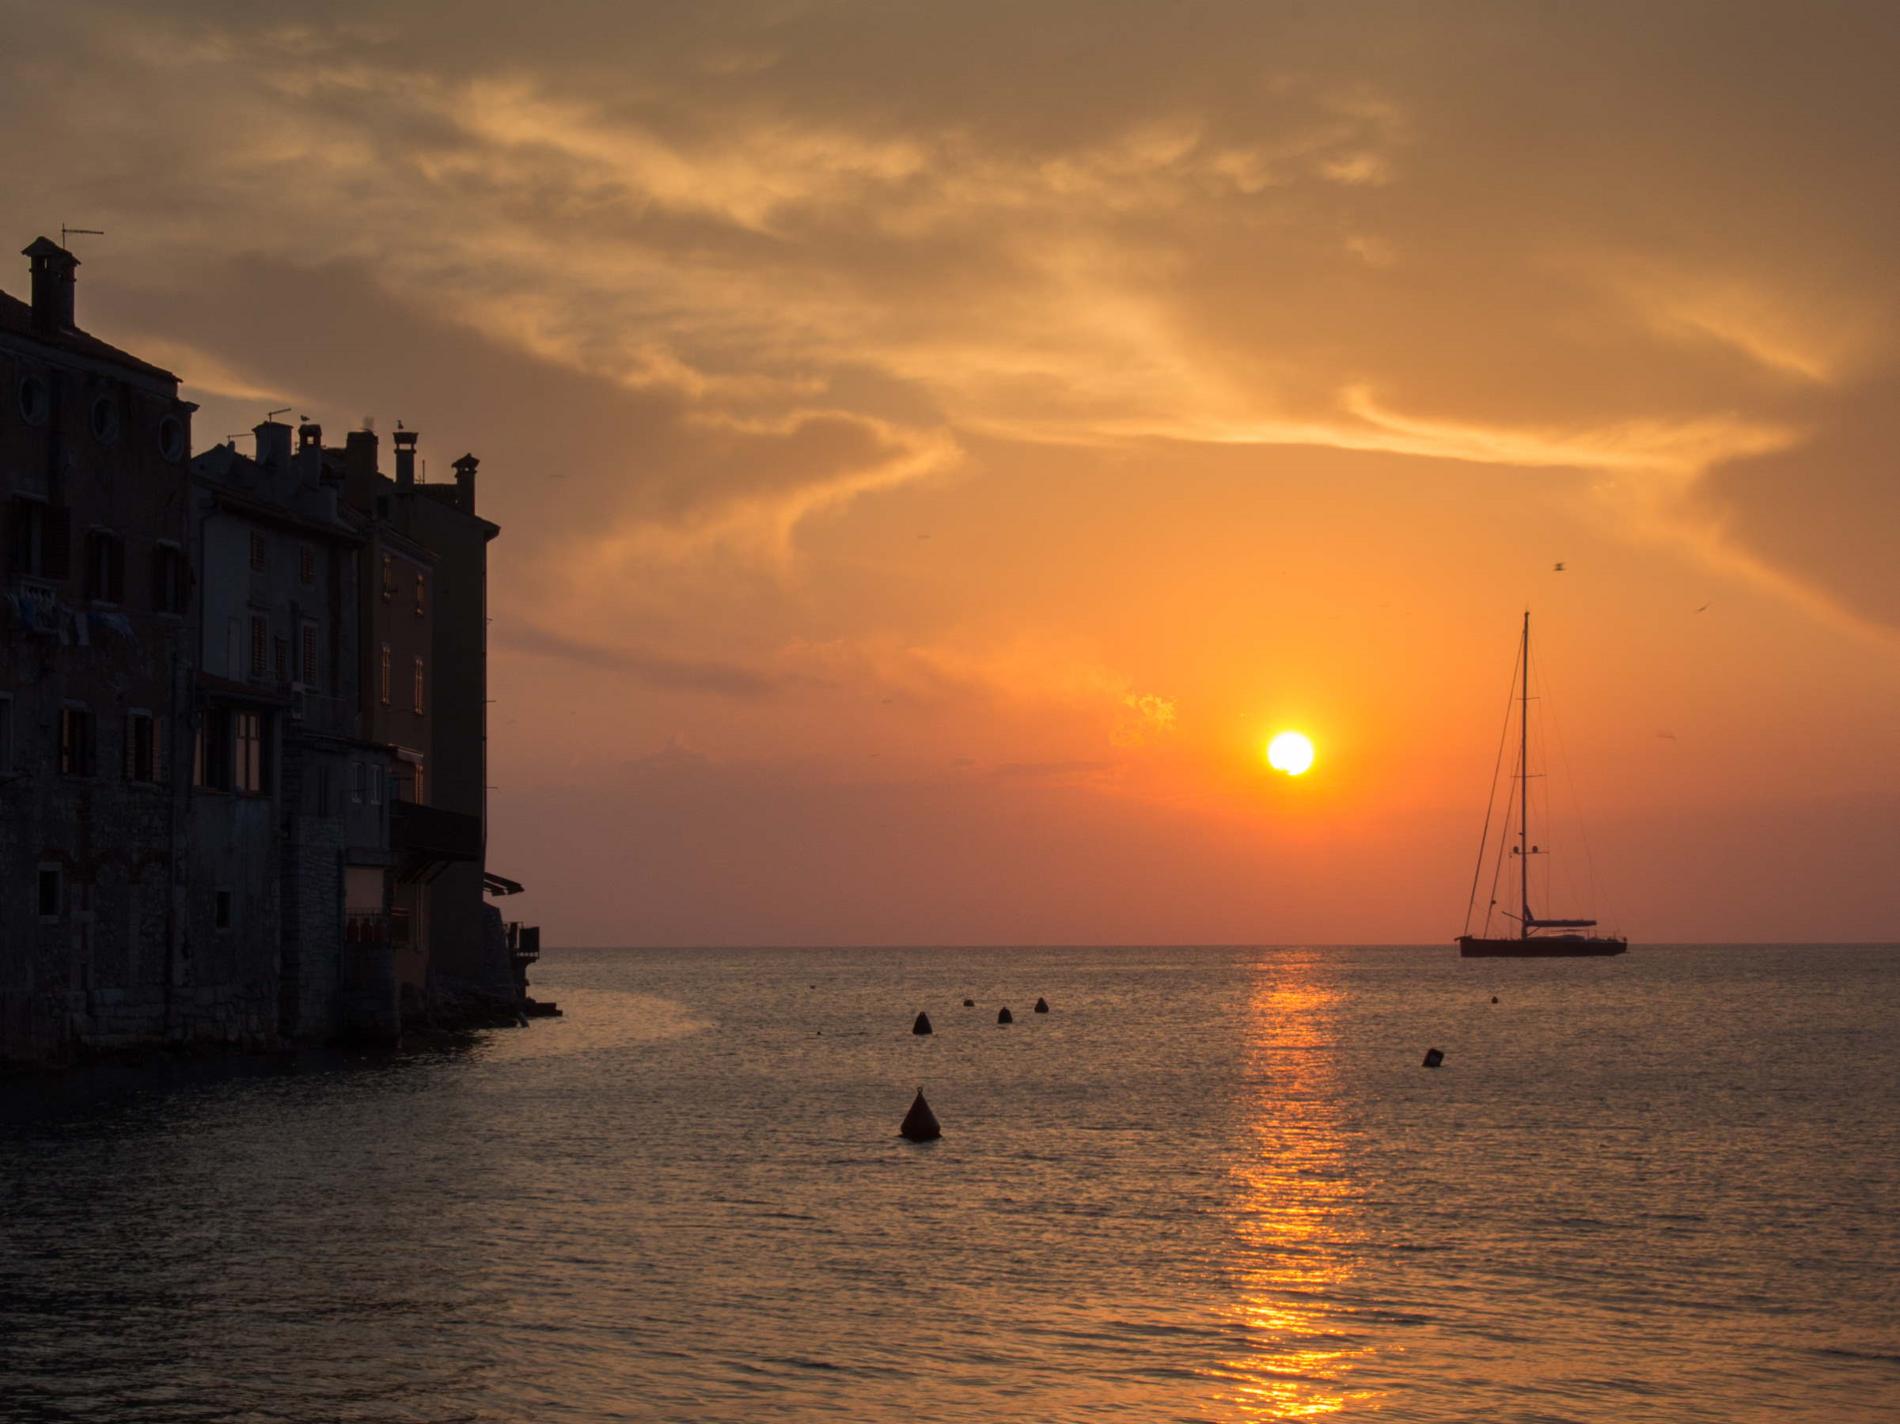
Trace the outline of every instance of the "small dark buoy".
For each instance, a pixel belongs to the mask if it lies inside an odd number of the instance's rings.
[[[1051,1012],[1045,998],[1039,997],[1034,1006],[1034,1012],[1040,1014],[1046,1014]]]
[[[915,1019],[912,1031],[914,1035],[928,1035],[932,1033],[933,1029],[927,1013],[921,1011]]]
[[[913,1142],[933,1141],[941,1137],[941,1129],[920,1088],[900,1127],[900,1135]]]
[[[963,1001],[963,1007],[975,1007],[974,1000],[966,997]]]
[[[1499,998],[1495,995],[1493,995],[1490,1001],[1493,1005],[1499,1003]]]
[[[1431,1048],[1426,1051],[1422,1066],[1428,1068],[1438,1068],[1443,1063],[1444,1055],[1439,1048]]]
[[[1013,1023],[1013,1017],[1009,1008],[1005,1006],[998,1011],[997,1023],[1000,1025]]]

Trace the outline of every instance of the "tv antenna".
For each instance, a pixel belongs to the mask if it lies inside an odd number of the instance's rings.
[[[277,415],[289,413],[293,408],[289,406],[267,411],[266,416],[266,423],[272,423]]]
[[[61,247],[70,249],[70,237],[78,235],[93,235],[102,236],[106,235],[103,230],[95,230],[61,225]]]

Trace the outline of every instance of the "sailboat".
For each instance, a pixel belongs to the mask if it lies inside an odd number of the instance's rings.
[[[1625,937],[1597,935],[1595,919],[1540,917],[1534,913],[1530,902],[1529,867],[1531,857],[1546,853],[1530,840],[1528,751],[1529,745],[1530,613],[1525,611],[1519,658],[1519,757],[1516,777],[1518,820],[1516,843],[1510,850],[1518,862],[1519,910],[1515,917],[1519,929],[1515,935],[1490,937],[1490,908],[1480,934],[1470,934],[1470,908],[1468,904],[1466,932],[1457,939],[1462,957],[1558,957],[1618,955],[1628,950]],[[1474,905],[1489,835],[1488,812],[1471,901]],[[1496,905],[1494,882],[1490,906]]]

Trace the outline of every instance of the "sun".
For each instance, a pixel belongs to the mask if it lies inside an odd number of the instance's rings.
[[[1315,753],[1311,740],[1302,733],[1290,730],[1277,733],[1268,744],[1266,754],[1269,766],[1289,776],[1297,776],[1307,771],[1313,764]]]

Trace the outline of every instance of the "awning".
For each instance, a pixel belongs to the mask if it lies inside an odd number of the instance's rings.
[[[503,896],[522,893],[524,888],[521,883],[492,872],[484,871],[483,888],[486,893],[496,896]]]

